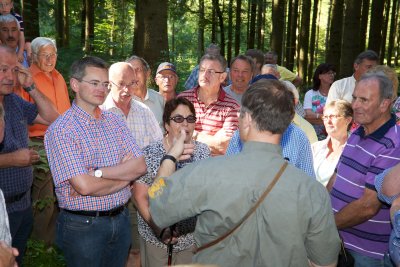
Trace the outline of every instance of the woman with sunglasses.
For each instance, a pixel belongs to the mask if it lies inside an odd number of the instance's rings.
[[[133,185],[133,197],[139,212],[138,217],[138,226],[140,237],[140,245],[141,261],[142,267],[157,267],[167,265],[168,259],[167,245],[161,241],[159,237],[161,230],[156,227],[152,222],[149,210],[148,189],[152,184],[159,168],[161,159],[166,155],[174,141],[180,134],[183,129],[186,133],[186,138],[185,143],[189,143],[193,142],[195,146],[193,154],[190,159],[183,161],[178,161],[176,165],[177,169],[181,168],[195,161],[210,157],[210,151],[206,144],[191,140],[195,126],[196,119],[195,110],[192,103],[185,98],[179,97],[167,102],[164,107],[163,122],[166,134],[162,140],[149,145],[143,150],[148,170],[147,174],[139,178]],[[172,265],[191,263],[193,254],[192,249],[194,242],[193,235],[190,233],[194,231],[196,218],[191,218],[176,224],[176,230],[180,235],[173,247],[172,254]]]
[[[328,63],[321,63],[316,69],[313,76],[313,89],[306,92],[304,99],[304,109],[306,113],[305,118],[307,120],[312,124],[318,136],[318,140],[322,140],[326,138],[326,133],[323,122],[321,118],[330,88],[334,80],[336,74],[335,69],[333,65]]]
[[[317,180],[325,186],[328,184],[330,178],[333,174],[346,142],[348,138],[348,132],[351,126],[353,111],[350,103],[344,100],[335,100],[325,105],[323,113],[321,117],[324,123],[328,135],[326,139],[312,144],[313,159],[314,165],[314,169]]]

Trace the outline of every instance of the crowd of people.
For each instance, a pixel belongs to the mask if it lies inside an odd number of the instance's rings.
[[[38,149],[45,149],[51,172],[47,177],[57,198],[55,243],[63,253],[67,266],[132,266],[153,267],[194,263],[221,266],[336,266],[340,252],[352,257],[355,266],[400,266],[400,176],[400,136],[397,115],[400,104],[397,98],[398,76],[389,66],[378,65],[379,56],[370,49],[359,54],[354,62],[354,75],[335,81],[335,66],[324,62],[315,69],[312,87],[301,100],[298,88],[303,84],[301,77],[282,66],[277,65],[278,56],[273,50],[265,53],[254,48],[234,57],[228,66],[217,45],[211,44],[187,79],[183,90],[177,88],[179,78],[176,66],[169,62],[160,63],[153,78],[159,90],[148,88],[152,73],[146,60],[136,55],[110,66],[101,58],[88,56],[74,62],[70,68],[69,85],[75,99],[70,103],[65,78],[55,69],[58,57],[56,43],[50,38],[38,37],[26,46],[23,34],[22,18],[11,11],[13,1],[3,1],[0,5],[0,204],[0,266],[22,266],[27,241],[33,228],[46,233],[52,228],[35,224],[32,212],[33,165],[39,161]],[[29,140],[39,144],[34,149],[29,147]]]

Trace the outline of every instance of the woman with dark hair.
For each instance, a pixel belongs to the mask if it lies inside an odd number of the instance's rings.
[[[194,150],[190,159],[176,162],[177,169],[184,167],[187,164],[206,158],[210,157],[210,151],[207,145],[196,141],[192,141],[192,137],[195,126],[196,119],[195,110],[193,104],[185,98],[179,97],[169,101],[165,104],[163,118],[163,123],[166,133],[165,138],[146,147],[143,151],[147,166],[147,173],[136,181],[133,186],[133,197],[139,212],[138,217],[138,226],[140,237],[140,245],[141,261],[142,267],[153,267],[165,266],[168,260],[167,245],[163,243],[159,237],[161,230],[152,222],[149,210],[148,189],[152,184],[159,168],[161,159],[165,156],[171,147],[175,139],[179,137],[182,130],[186,131],[186,138],[185,143],[194,143]],[[172,265],[191,263],[191,259],[193,255],[192,248],[194,241],[192,233],[197,219],[191,218],[184,221],[177,223],[176,229],[182,235],[178,237],[176,245],[174,243],[172,254]]]
[[[334,80],[335,74],[336,76],[334,65],[327,63],[321,63],[316,69],[313,78],[313,89],[308,91],[305,95],[304,100],[304,109],[306,113],[305,117],[314,127],[316,131],[319,140],[326,139],[326,133],[323,122],[321,118],[325,104],[326,102],[330,87]]]

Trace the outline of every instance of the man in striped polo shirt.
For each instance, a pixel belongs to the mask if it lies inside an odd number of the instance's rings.
[[[390,167],[400,162],[400,140],[399,136],[400,128],[396,124],[395,116],[390,113],[393,91],[391,82],[382,72],[365,74],[357,84],[353,93],[352,105],[354,112],[354,121],[360,125],[349,138],[337,167],[336,174],[332,178],[330,182],[333,186],[331,193],[332,204],[335,215],[335,220],[346,247],[354,258],[357,266],[391,266],[390,260],[388,256],[388,243],[391,230],[389,208],[378,200],[374,182],[375,176]]]
[[[223,91],[222,84],[227,77],[226,68],[226,61],[222,56],[206,54],[201,58],[199,66],[199,86],[187,91],[182,92],[179,96],[186,98],[194,104],[197,119],[193,136],[196,140],[207,144],[209,147],[213,156],[224,154],[230,139],[238,126],[238,112],[240,107],[236,100]]]

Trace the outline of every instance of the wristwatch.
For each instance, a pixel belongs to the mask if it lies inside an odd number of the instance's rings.
[[[94,170],[94,176],[98,178],[102,178],[103,174],[102,170],[97,168]]]
[[[34,83],[32,83],[32,85],[27,87],[23,87],[23,89],[26,90],[24,91],[28,93],[33,90],[37,88],[36,87]]]

